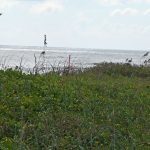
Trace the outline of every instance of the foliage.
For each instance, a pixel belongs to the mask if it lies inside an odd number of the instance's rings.
[[[1,70],[0,73],[0,149],[5,150],[46,150],[67,149],[78,150],[76,149],[85,150],[114,149],[129,149],[148,150],[150,147],[150,68],[141,66],[132,66],[124,64],[113,64],[100,64],[81,73],[65,75],[60,76],[56,73],[38,74],[35,75],[31,74],[28,75],[21,72],[10,69],[5,71]]]

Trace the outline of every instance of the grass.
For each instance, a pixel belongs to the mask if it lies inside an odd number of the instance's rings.
[[[124,64],[100,64],[95,67],[88,69],[81,73],[60,76],[56,73],[52,73],[37,75],[32,74],[28,75],[21,72],[9,69],[5,71],[1,70],[0,73],[0,149],[5,150],[67,150],[97,150],[101,149],[104,150],[109,149],[115,150],[126,149],[146,150],[150,149],[150,68],[141,66],[132,66]]]

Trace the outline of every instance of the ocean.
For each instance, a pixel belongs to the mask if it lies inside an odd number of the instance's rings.
[[[148,51],[140,50],[127,50],[99,49],[95,49],[77,48],[73,48],[53,47],[48,47],[46,48],[34,46],[26,47],[28,46],[0,46],[0,67],[13,67],[21,65],[25,68],[32,68],[36,65],[34,64],[44,59],[44,63],[49,64],[47,65],[56,67],[63,66],[67,66],[68,62],[69,54],[70,56],[70,60],[71,66],[78,67],[83,67],[83,68],[92,66],[96,63],[108,62],[119,63],[126,63],[126,58],[131,59],[132,57],[132,61],[131,64],[139,65],[144,63],[144,61],[148,56],[145,58],[141,57]],[[46,51],[45,52],[44,56],[40,56],[42,51]],[[36,62],[35,61],[36,58]]]

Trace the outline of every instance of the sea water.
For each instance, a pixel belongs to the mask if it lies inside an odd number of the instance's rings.
[[[144,58],[145,57],[142,57],[146,51],[142,50],[127,50],[99,49],[73,48],[53,47],[48,47],[46,48],[34,46],[26,47],[28,46],[0,46],[0,68],[1,66],[12,67],[18,66],[20,65],[26,68],[33,68],[38,61],[41,61],[41,51],[45,51],[44,57],[44,61],[51,66],[58,67],[67,65],[69,54],[70,56],[70,62],[72,66],[81,67],[85,68],[91,66],[96,63],[108,62],[119,63],[126,63],[126,58],[131,59],[132,57],[132,62],[130,63],[138,65],[143,64],[144,60],[148,58],[148,56]]]

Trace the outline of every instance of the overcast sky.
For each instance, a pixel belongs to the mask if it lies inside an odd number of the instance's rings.
[[[94,48],[123,49],[139,49],[150,50],[150,0],[0,0],[0,12],[4,13],[0,18],[0,45],[15,45],[38,46],[42,46],[43,42],[44,34],[48,34],[47,35],[48,46],[53,47],[71,47]]]

